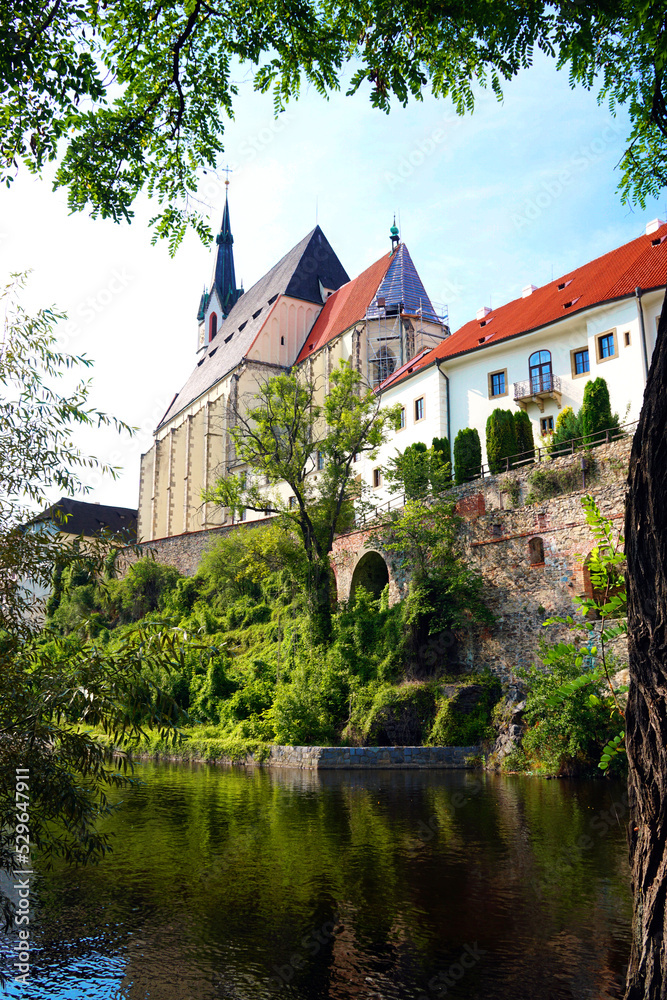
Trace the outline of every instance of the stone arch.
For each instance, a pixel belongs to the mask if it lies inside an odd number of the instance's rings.
[[[374,550],[364,552],[358,561],[353,572],[350,588],[350,598],[353,598],[357,587],[362,586],[377,599],[389,582],[389,571],[386,561],[380,553]]]

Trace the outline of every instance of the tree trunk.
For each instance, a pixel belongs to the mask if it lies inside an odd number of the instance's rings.
[[[632,449],[626,522],[630,685],[626,719],[629,768],[630,821],[629,838],[634,904],[631,953],[625,1000],[667,1000],[666,900],[667,886],[667,295],[660,320],[657,342],[648,379],[643,406]]]
[[[309,598],[309,607],[311,627],[311,638],[316,645],[327,643],[331,639],[332,629],[332,607],[331,603],[332,593],[332,576],[330,564],[328,558],[313,560],[310,565]]]

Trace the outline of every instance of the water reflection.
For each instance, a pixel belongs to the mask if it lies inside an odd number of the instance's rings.
[[[30,986],[9,987],[8,995],[45,1000],[74,997],[132,1000],[263,1000],[267,998],[360,1000],[434,1000],[439,997],[493,1000],[517,996],[547,1000],[619,998],[629,945],[630,904],[623,817],[623,789],[606,783],[571,783],[470,773],[258,771],[195,766],[146,764],[139,767],[146,784],[130,793],[108,826],[116,833],[115,853],[96,869],[58,869],[44,875],[39,884],[40,909]]]

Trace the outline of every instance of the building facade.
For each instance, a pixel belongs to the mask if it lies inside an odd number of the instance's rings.
[[[201,493],[237,466],[230,432],[235,412],[267,376],[302,365],[325,394],[331,372],[342,360],[354,366],[381,397],[382,405],[402,407],[401,425],[374,460],[362,458],[357,469],[378,505],[390,500],[381,470],[390,458],[410,444],[446,437],[452,442],[461,428],[477,428],[485,461],[485,423],[494,408],[524,409],[530,417],[536,442],[553,430],[559,412],[567,405],[578,411],[587,381],[602,375],[609,385],[612,407],[624,423],[638,418],[655,340],[667,276],[667,225],[655,219],[638,238],[541,287],[528,286],[517,299],[494,310],[486,309],[451,335],[445,309],[434,307],[395,225],[391,230],[391,249],[352,281],[318,225],[247,292],[236,288],[229,208],[226,200],[210,287],[201,296],[198,313],[197,361],[192,373],[159,423],[152,448],[142,457],[138,534],[142,542],[231,523],[231,513],[201,501]]]

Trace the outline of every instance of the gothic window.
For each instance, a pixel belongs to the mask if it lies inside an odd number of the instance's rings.
[[[531,386],[531,393],[535,393],[551,391],[553,387],[551,352],[547,350],[533,352],[529,359],[529,375]]]
[[[376,386],[379,385],[392,375],[396,367],[396,362],[392,353],[383,344],[379,349],[374,360],[375,374],[374,382]]]
[[[217,332],[217,312],[212,312],[209,319],[209,342],[213,339]]]

